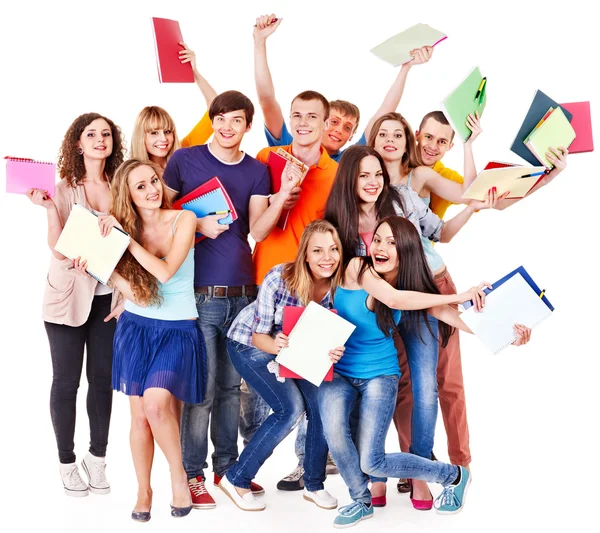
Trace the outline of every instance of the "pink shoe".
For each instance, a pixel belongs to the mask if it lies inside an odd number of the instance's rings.
[[[431,499],[423,500],[418,500],[413,498],[413,489],[412,480],[409,480],[411,486],[410,495],[410,499],[414,509],[422,511],[427,511],[432,509],[433,505],[433,496],[431,496]]]

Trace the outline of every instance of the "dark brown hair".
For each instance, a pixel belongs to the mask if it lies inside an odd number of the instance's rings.
[[[300,93],[292,100],[291,105],[293,105],[294,101],[299,100],[306,101],[317,100],[321,102],[323,106],[324,110],[324,121],[329,118],[330,108],[330,104],[328,100],[320,93],[316,91],[311,90],[307,90]]]
[[[420,124],[418,131],[419,131],[420,133],[428,119],[434,119],[439,123],[443,125],[447,125],[451,127],[452,133],[449,141],[452,142],[455,134],[454,130],[442,111],[437,110],[428,113],[424,116]]]
[[[212,122],[215,116],[238,110],[243,110],[245,114],[247,126],[252,123],[254,114],[254,107],[250,99],[241,92],[234,90],[230,90],[222,93],[215,97],[212,102],[209,109],[209,117]]]
[[[86,173],[83,156],[77,152],[77,145],[85,128],[95,120],[102,119],[106,121],[110,127],[113,140],[113,147],[111,153],[105,162],[105,167],[104,171],[110,183],[116,170],[123,161],[125,154],[125,150],[122,133],[119,127],[111,120],[97,113],[87,113],[81,115],[75,119],[68,129],[63,139],[59,153],[57,167],[59,172],[60,178],[68,181],[69,186],[73,186],[77,184],[84,178]]]
[[[334,100],[329,102],[330,110],[329,112],[330,114],[332,109],[336,109],[340,111],[343,115],[356,118],[356,124],[354,128],[353,133],[357,130],[360,120],[360,112],[358,107],[350,102],[343,100]]]

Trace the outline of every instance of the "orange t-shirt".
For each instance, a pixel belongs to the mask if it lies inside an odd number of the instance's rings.
[[[321,146],[321,155],[319,161],[310,168],[301,185],[302,190],[299,200],[290,211],[285,231],[275,226],[265,241],[257,243],[254,249],[253,256],[256,284],[260,285],[268,271],[273,267],[278,264],[295,260],[300,240],[305,227],[312,221],[323,217],[326,203],[337,171],[338,165]],[[277,150],[279,146],[263,148],[256,156],[257,160],[266,164],[269,152]],[[291,154],[291,145],[281,147]]]
[[[181,147],[186,148],[192,146],[205,144],[211,136],[213,132],[212,123],[209,117],[208,110],[203,116],[200,121],[196,124],[192,130],[185,138],[181,140]]]

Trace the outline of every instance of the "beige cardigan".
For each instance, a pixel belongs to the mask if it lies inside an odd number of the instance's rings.
[[[47,278],[42,307],[42,316],[44,321],[52,323],[76,327],[80,326],[87,321],[98,282],[91,277],[82,275],[73,269],[67,270],[73,264],[70,259],[59,260],[51,253],[51,260]],[[63,227],[75,203],[90,208],[85,195],[84,185],[68,186],[67,180],[63,179],[56,185],[54,200]],[[112,310],[116,305],[118,296],[113,292]]]

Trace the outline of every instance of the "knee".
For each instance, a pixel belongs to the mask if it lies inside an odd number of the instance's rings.
[[[146,415],[142,412],[138,412],[140,413],[132,414],[131,425],[131,430],[137,433],[140,432],[149,431],[150,427]]]
[[[417,378],[413,377],[412,384],[412,394],[414,403],[429,406],[437,404],[438,394],[438,389],[437,380],[435,375],[429,375],[426,373],[421,373]]]
[[[360,453],[360,465],[361,471],[367,475],[374,477],[385,477],[386,473],[382,472],[380,468],[383,461],[383,457],[377,456],[371,453]]]
[[[150,425],[158,424],[164,420],[166,416],[170,413],[170,408],[168,404],[166,405],[162,402],[151,399],[150,400],[144,399],[144,411],[145,417]]]
[[[62,396],[67,396],[76,395],[77,391],[79,387],[79,379],[71,379],[58,376],[53,376],[52,386],[52,390],[53,394],[58,394]]]

